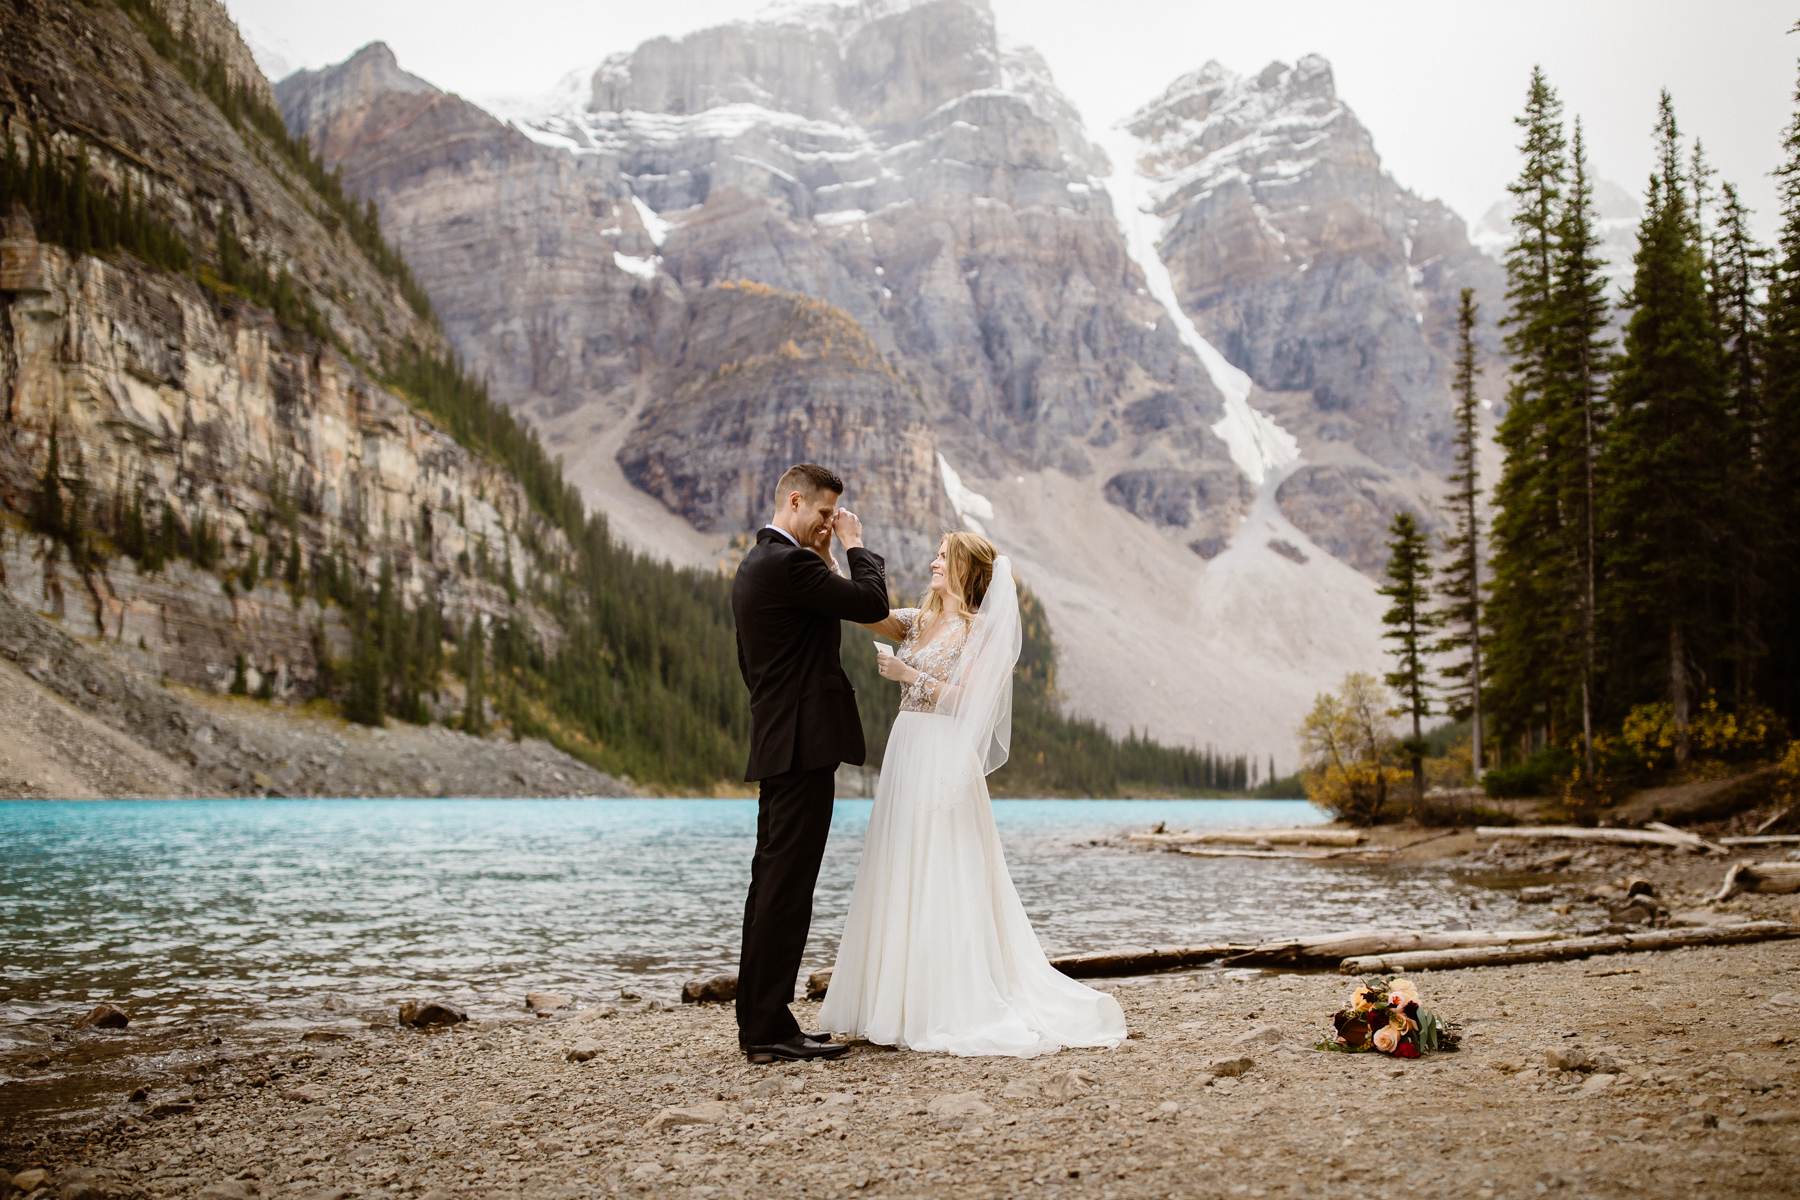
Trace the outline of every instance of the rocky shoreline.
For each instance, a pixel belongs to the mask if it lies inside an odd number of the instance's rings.
[[[743,1195],[754,1190],[786,1195],[1308,1195],[1375,1187],[1385,1194],[1656,1196],[1800,1194],[1789,1168],[1800,1145],[1800,963],[1790,946],[1762,945],[1527,967],[1441,972],[1419,977],[1427,1001],[1463,1028],[1463,1050],[1412,1062],[1315,1050],[1350,981],[1332,974],[1189,973],[1115,985],[1134,1035],[1116,1051],[1069,1051],[1032,1060],[960,1059],[858,1045],[839,1063],[752,1068],[737,1053],[729,1008],[620,1003],[530,1021],[460,1025],[429,1032],[391,1026],[340,1040],[301,1040],[257,1058],[218,1048],[183,1083],[116,1104],[109,1120],[82,1133],[20,1126],[7,1135],[0,1162],[37,1196],[100,1197]]]
[[[345,1008],[332,1024],[284,1031],[272,1044],[194,1023],[181,1027],[141,1081],[78,1095],[57,1085],[150,1033],[127,1029],[71,1029],[0,1093],[0,1182],[24,1172],[17,1194],[42,1197],[485,1196],[844,1194],[1300,1196],[1374,1188],[1393,1195],[1586,1196],[1800,1195],[1789,1165],[1800,1147],[1800,944],[1787,941],[1419,974],[1426,1002],[1462,1030],[1463,1050],[1412,1062],[1318,1051],[1351,981],[1338,973],[1218,969],[1098,982],[1121,998],[1133,1038],[1115,1051],[1069,1051],[1032,1060],[962,1059],[859,1045],[840,1063],[752,1068],[737,1054],[730,1008],[633,995],[577,1008],[554,996],[520,997],[519,1017],[413,1029],[390,1011]],[[1538,847],[1469,850],[1457,834],[1430,843],[1432,856],[1506,886],[1545,887],[1546,924],[1639,906],[1648,925],[1700,911],[1713,920],[1800,919],[1800,897],[1753,895],[1707,901],[1716,856],[1587,847],[1567,861]]]
[[[0,742],[0,798],[51,798],[239,796],[632,796],[642,791],[629,781],[600,772],[539,739],[476,738],[448,728],[391,722],[383,729],[368,728],[298,708],[163,684],[135,668],[126,653],[78,640],[0,590],[0,727],[17,734]]]

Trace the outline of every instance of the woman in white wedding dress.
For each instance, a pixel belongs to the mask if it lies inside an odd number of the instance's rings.
[[[901,710],[890,733],[846,924],[819,1021],[827,1031],[898,1047],[963,1055],[1033,1056],[1071,1046],[1117,1046],[1126,1036],[1125,1018],[1115,998],[1063,975],[1048,963],[1009,876],[992,816],[985,776],[1005,761],[1010,740],[1012,675],[1022,645],[1017,595],[1009,561],[979,534],[947,534],[931,567],[931,585],[920,607],[898,609],[870,629],[901,642],[897,655],[882,654],[881,674],[903,685]]]

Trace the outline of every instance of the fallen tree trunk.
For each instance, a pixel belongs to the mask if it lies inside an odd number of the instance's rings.
[[[1712,841],[1702,838],[1688,830],[1684,830],[1660,821],[1646,822],[1645,829],[1654,831],[1670,833],[1680,836],[1690,837],[1701,846],[1711,852],[1722,854],[1728,853],[1723,846]]]
[[[1138,844],[1171,847],[1194,845],[1269,846],[1286,846],[1290,845],[1350,847],[1362,845],[1366,835],[1354,830],[1312,829],[1296,829],[1240,830],[1217,830],[1173,833],[1155,832],[1126,834],[1126,840]]]
[[[1200,846],[1179,846],[1171,848],[1178,854],[1196,857],[1258,858],[1265,859],[1326,859],[1354,856],[1382,855],[1390,852],[1385,848],[1375,847],[1309,850],[1301,849],[1280,850],[1243,848],[1224,848]]]
[[[1703,852],[1711,848],[1706,841],[1695,835],[1669,827],[1659,830],[1648,829],[1590,828],[1565,826],[1509,827],[1479,826],[1475,831],[1477,838],[1499,839],[1503,838],[1533,840],[1571,840],[1671,847]]]
[[[1250,943],[1220,943],[1173,947],[1147,947],[1137,946],[1053,957],[1049,963],[1064,975],[1078,978],[1133,975],[1198,965],[1219,960],[1251,948]],[[832,974],[830,967],[809,974],[807,981],[808,999],[821,999],[827,992]]]
[[[1403,952],[1522,945],[1552,940],[1563,935],[1551,930],[1476,931],[1391,931],[1366,929],[1264,942],[1247,947],[1224,960],[1231,965],[1335,965],[1354,955],[1382,955]]]
[[[1749,892],[1782,894],[1800,892],[1800,862],[1735,863],[1727,873],[1719,893],[1714,897],[1715,901],[1726,899],[1740,892]]]
[[[1355,975],[1496,965],[1510,965],[1580,958],[1603,954],[1749,942],[1800,936],[1800,927],[1781,922],[1767,921],[1718,926],[1707,926],[1558,939],[1525,945],[1365,955],[1345,958],[1338,967],[1342,973]]]

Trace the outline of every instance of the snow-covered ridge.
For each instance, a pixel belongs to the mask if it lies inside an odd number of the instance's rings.
[[[938,3],[942,0],[808,0],[773,0],[755,13],[750,22],[795,25],[840,37],[852,35],[865,25]],[[991,9],[986,0],[959,0],[963,5],[992,19]]]

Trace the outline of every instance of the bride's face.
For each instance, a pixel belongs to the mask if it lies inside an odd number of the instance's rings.
[[[930,565],[930,589],[934,592],[944,594],[948,586],[946,552],[944,543],[940,543],[936,555]]]

